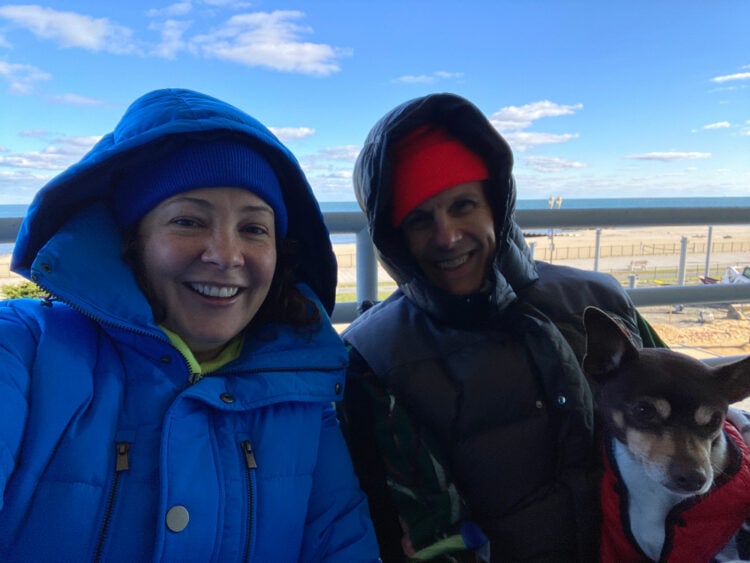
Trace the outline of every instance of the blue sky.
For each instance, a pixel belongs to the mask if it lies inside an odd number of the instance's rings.
[[[27,203],[45,182],[82,156],[100,136],[112,130],[129,103],[149,90],[175,86],[199,90],[233,103],[268,125],[297,154],[320,201],[352,201],[351,169],[369,128],[388,110],[406,100],[432,92],[451,91],[473,100],[513,146],[519,198],[734,196],[750,195],[750,2],[743,0],[696,1],[473,0],[343,0],[253,1],[214,0],[97,2],[71,0],[38,4],[0,4],[0,204]]]

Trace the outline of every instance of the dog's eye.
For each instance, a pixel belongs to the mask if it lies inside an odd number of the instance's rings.
[[[717,412],[714,412],[707,426],[708,430],[714,431],[718,430],[723,424],[723,417],[721,413]]]
[[[640,401],[631,406],[630,412],[631,416],[634,421],[642,424],[646,424],[656,422],[660,420],[660,416],[655,406],[651,402],[645,401]]]

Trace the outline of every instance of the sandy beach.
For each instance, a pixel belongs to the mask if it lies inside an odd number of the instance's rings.
[[[687,240],[688,283],[699,283],[694,277],[705,272],[708,227],[650,227],[629,229],[602,229],[600,236],[599,271],[610,273],[625,285],[635,278],[641,286],[651,283],[665,283],[660,278],[669,270],[676,271],[683,237]],[[671,306],[651,307],[641,309],[644,315],[669,345],[698,357],[750,354],[750,303],[732,308],[690,306],[678,313]],[[594,269],[594,249],[597,232],[591,230],[555,231],[554,236],[528,236],[527,240],[533,246],[536,259],[588,269]],[[712,228],[711,276],[721,277],[727,266],[750,266],[750,225],[744,226],[721,226]],[[354,244],[336,244],[335,249],[339,265],[339,294],[353,296],[356,282],[356,257]],[[9,271],[10,255],[2,255],[0,259],[0,287],[25,281]],[[378,270],[382,290],[390,292],[395,286],[382,269]]]

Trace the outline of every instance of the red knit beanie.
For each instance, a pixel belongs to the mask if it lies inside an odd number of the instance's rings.
[[[393,164],[393,208],[391,220],[393,226],[398,227],[409,212],[426,200],[444,190],[463,183],[484,180],[488,178],[487,168],[483,160],[455,138],[449,136],[444,130],[428,125],[422,125],[394,144],[392,151]]]

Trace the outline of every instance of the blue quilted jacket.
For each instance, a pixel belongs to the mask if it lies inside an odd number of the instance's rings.
[[[132,104],[113,134],[105,136],[80,163],[51,181],[35,198],[17,241],[11,266],[57,296],[54,301],[20,300],[0,302],[0,561],[376,561],[377,551],[365,497],[359,489],[331,404],[342,397],[347,353],[327,318],[312,336],[282,326],[266,325],[247,335],[241,356],[192,384],[189,365],[154,322],[149,306],[119,254],[120,238],[105,200],[111,177],[123,166],[130,166],[188,138],[228,137],[249,143],[266,154],[284,185],[291,237],[303,241],[303,259],[297,271],[301,289],[326,312],[332,309],[335,284],[335,261],[318,206],[296,161],[265,128],[244,113],[215,99],[182,89],[153,92]]]

